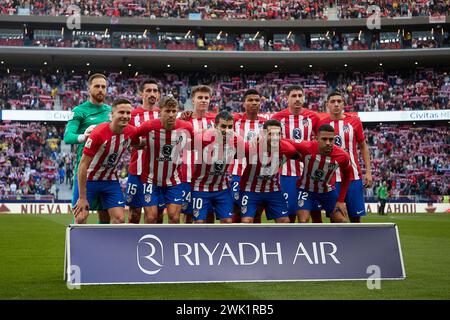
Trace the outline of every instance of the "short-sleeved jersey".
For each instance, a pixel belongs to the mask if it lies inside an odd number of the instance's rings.
[[[320,119],[317,113],[307,109],[303,109],[299,115],[293,115],[287,108],[273,115],[271,119],[274,119],[280,121],[282,126],[282,137],[296,142],[307,141],[311,141],[314,134],[317,132]],[[281,174],[287,176],[300,176],[302,172],[302,163],[298,160],[290,160],[284,164],[281,170]]]
[[[251,120],[247,118],[247,114],[245,113],[243,114],[234,114],[235,126],[234,124],[235,133],[243,138],[244,142],[248,142],[258,135],[263,126],[266,119],[263,117],[258,116],[256,120]],[[236,159],[234,163],[230,167],[230,171],[232,175],[236,175],[241,176],[245,168],[245,159]]]
[[[349,153],[351,162],[350,181],[362,179],[362,174],[358,156],[358,144],[364,141],[365,139],[363,128],[360,118],[356,116],[351,116],[344,113],[344,118],[340,120],[332,120],[328,114],[324,119],[321,120],[320,125],[329,124],[335,129],[335,145],[345,150]],[[342,173],[339,167],[336,172],[336,181],[339,182],[342,180]]]
[[[92,181],[117,180],[117,176],[116,167],[120,160],[120,159],[131,143],[135,144],[139,142],[137,135],[137,129],[128,124],[120,134],[113,133],[109,126],[110,122],[106,122],[98,125],[92,132],[90,136],[87,140],[82,153],[93,158],[87,172],[88,176],[88,180]]]
[[[84,133],[86,129],[92,125],[96,125],[110,121],[111,107],[105,104],[99,105],[92,104],[89,100],[73,108],[71,119],[67,123],[64,136],[65,143],[70,144],[77,144],[77,159],[74,170],[76,174],[83,152],[83,148],[86,142],[80,143],[78,140],[78,136]]]
[[[214,128],[202,134],[196,134],[196,141],[200,139],[202,143],[196,143],[196,148],[202,147],[198,155],[192,179],[192,190],[195,191],[207,192],[220,191],[227,189],[229,184],[229,176],[228,171],[229,167],[234,161],[238,154],[242,154],[241,159],[245,154],[245,144],[242,138],[236,135],[231,136],[226,143],[216,141],[215,133],[217,132]]]
[[[182,182],[191,182],[193,174],[195,164],[196,154],[195,150],[185,149],[183,152],[183,160],[181,166],[181,176]],[[192,124],[194,132],[194,134],[200,131],[200,130],[209,129],[214,127],[215,119],[216,114],[208,113],[204,117],[196,118],[192,118],[186,121]]]
[[[334,188],[335,182],[334,175],[337,168],[340,167],[344,175],[343,176],[341,192],[339,196],[339,201],[343,202],[348,188],[349,182],[348,173],[350,169],[350,159],[348,153],[335,145],[330,155],[324,156],[319,153],[319,145],[317,141],[305,142],[301,142],[299,143],[290,141],[300,155],[301,154],[304,165],[304,169],[301,178],[297,181],[298,187],[306,191],[321,193],[326,193],[332,191]]]
[[[136,127],[138,127],[145,122],[151,120],[159,118],[159,108],[154,108],[151,110],[147,110],[141,107],[139,107],[132,110],[130,124]],[[143,159],[143,155],[144,151],[140,149],[132,148],[130,163],[128,171],[130,175],[142,175]]]
[[[190,123],[177,119],[174,128],[170,130],[163,129],[160,118],[146,122],[138,128],[138,135],[145,138],[146,142],[146,148],[144,156],[144,164],[141,177],[141,181],[145,183],[150,183],[162,187],[177,185],[181,183],[178,167],[181,162],[182,153],[184,148],[192,148],[191,144],[193,140],[193,129]]]
[[[281,138],[278,150],[273,150],[270,153],[266,152],[267,148],[261,149],[261,143],[267,143],[265,142],[258,142],[258,148],[254,148],[250,147],[246,152],[246,158],[245,167],[240,182],[240,190],[250,192],[271,192],[280,191],[280,176],[279,169],[285,162],[292,158],[296,157],[297,151],[289,141]]]

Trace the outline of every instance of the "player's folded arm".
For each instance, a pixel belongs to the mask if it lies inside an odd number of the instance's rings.
[[[75,113],[74,112],[74,117],[70,120],[67,123],[64,135],[64,142],[68,144],[78,144],[82,143],[78,140],[79,135],[81,134],[77,133],[81,122],[80,116]]]

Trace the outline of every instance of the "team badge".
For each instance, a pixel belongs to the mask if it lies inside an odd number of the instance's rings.
[[[188,205],[189,204],[185,202],[185,203],[182,204],[182,209],[183,211],[187,210]]]
[[[145,202],[149,203],[150,201],[151,203],[151,196],[152,195],[149,194],[145,195]]]
[[[199,209],[194,209],[193,211],[193,215],[197,218],[199,215]]]
[[[309,125],[309,120],[308,119],[304,119],[303,118],[302,123],[304,127],[308,127]]]
[[[235,200],[239,200],[239,193],[237,192],[233,194],[235,195],[234,196]]]
[[[242,206],[241,210],[242,214],[246,214],[248,209],[247,210],[247,206]]]
[[[348,126],[347,124],[343,126],[343,131],[346,133],[348,133],[350,130],[349,124]]]
[[[133,198],[131,195],[128,195],[126,200],[128,203],[132,202]]]
[[[299,207],[303,207],[304,203],[304,200],[300,200],[302,199],[298,200],[298,205]]]
[[[249,131],[247,135],[247,140],[249,141],[253,139],[255,137],[256,133],[253,131]]]

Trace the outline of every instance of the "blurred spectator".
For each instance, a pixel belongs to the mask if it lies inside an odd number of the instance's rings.
[[[292,83],[304,86],[306,101],[309,108],[316,111],[324,111],[324,100],[328,92],[335,88],[343,92],[348,104],[346,111],[434,110],[450,108],[450,72],[445,69],[418,68],[410,71],[373,72],[343,72],[338,76],[322,72],[303,74],[290,73],[286,74],[277,72],[248,74],[242,73],[231,74],[197,73],[155,73],[150,75],[142,74],[135,76],[130,76],[120,73],[109,73],[107,101],[110,104],[115,97],[120,96],[130,99],[136,105],[141,103],[138,93],[138,84],[144,77],[155,77],[161,82],[163,95],[173,94],[183,107],[189,99],[190,89],[195,84],[209,84],[215,91],[212,97],[211,110],[225,108],[231,111],[241,111],[241,97],[247,88],[256,88],[265,98],[261,107],[264,112],[278,111],[286,105],[283,95],[284,88]],[[0,105],[1,109],[70,110],[88,97],[86,84],[88,75],[60,71],[52,74],[49,70],[43,70],[42,73],[23,72],[0,75]]]

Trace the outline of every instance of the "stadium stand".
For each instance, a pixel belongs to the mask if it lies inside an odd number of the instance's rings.
[[[64,131],[64,125],[50,125],[40,122],[29,122],[25,123],[13,122],[1,122],[0,127],[0,133],[2,140],[0,147],[0,197],[4,200],[58,200],[60,189],[71,189],[74,154],[61,152],[61,142]]]
[[[370,129],[366,128],[365,133],[370,147],[375,188],[366,189],[366,197],[373,197],[377,185],[382,181],[386,181],[393,200],[403,198],[416,201],[428,199],[435,202],[442,202],[444,195],[449,194],[450,176],[450,133],[447,126],[426,127],[407,124],[403,125],[383,124]]]
[[[260,19],[272,20],[279,19],[285,20],[294,19],[327,19],[327,9],[336,7],[340,19],[366,18],[371,12],[368,8],[375,3],[381,7],[380,16],[385,17],[408,17],[412,16],[449,15],[448,1],[442,0],[429,1],[425,0],[414,1],[404,0],[384,0],[380,1],[354,0],[333,0],[323,1],[301,0],[258,0],[244,1],[222,0],[196,0],[192,1],[182,0],[174,1],[170,0],[158,1],[135,0],[131,2],[126,0],[105,1],[95,0],[81,0],[76,2],[80,14],[88,16],[103,16],[155,18],[187,18],[192,13],[199,13],[202,19],[247,19],[251,20]],[[74,9],[72,1],[51,1],[1,0],[0,5],[0,14],[10,14],[28,13],[34,15],[60,16],[72,13]]]
[[[232,111],[240,111],[242,93],[249,88],[255,88],[263,94],[262,112],[273,112],[284,108],[285,102],[282,97],[283,88],[290,84],[301,84],[305,89],[306,101],[310,109],[317,111],[324,111],[323,106],[327,93],[336,88],[343,92],[348,103],[347,111],[382,111],[450,109],[450,72],[445,69],[417,68],[416,70],[399,72],[356,72],[335,74],[322,72],[307,74],[256,73],[252,74],[208,74],[208,78],[199,73],[169,73],[152,75],[161,82],[164,94],[176,93],[182,106],[188,101],[191,85],[199,83],[207,83],[215,89],[212,99],[212,109],[225,108]],[[88,75],[61,71],[50,73],[46,71],[34,73],[30,71],[14,72],[0,76],[0,105],[2,109],[63,110],[68,110],[87,98],[86,82]],[[135,77],[115,72],[109,74],[108,80],[110,85],[108,91],[110,103],[112,97],[123,96],[137,103],[141,103],[136,96],[139,80],[149,76],[143,74]]]

